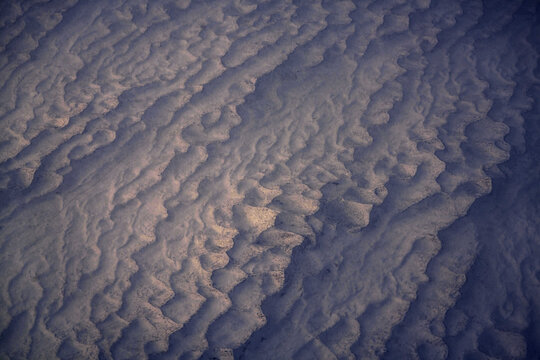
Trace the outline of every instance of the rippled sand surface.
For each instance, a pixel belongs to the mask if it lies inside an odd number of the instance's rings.
[[[335,1],[31,0],[0,3],[0,359],[539,359],[540,353],[540,4],[536,1],[420,0]]]

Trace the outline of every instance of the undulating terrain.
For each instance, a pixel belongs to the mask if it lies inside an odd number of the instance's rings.
[[[0,6],[0,359],[8,359],[502,359],[539,359],[540,353],[540,3],[535,0],[247,0],[3,0]]]

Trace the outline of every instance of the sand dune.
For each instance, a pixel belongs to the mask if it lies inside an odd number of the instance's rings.
[[[538,4],[534,1],[294,1],[280,0],[250,1],[34,0],[2,3],[0,13],[0,357],[11,359],[474,359],[537,359],[540,355],[540,258],[539,129],[537,119],[540,113]]]

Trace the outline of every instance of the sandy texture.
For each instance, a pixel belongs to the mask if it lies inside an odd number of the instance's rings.
[[[421,0],[333,1],[31,0],[1,2],[0,18],[0,358],[17,359],[534,359],[540,358],[540,140],[539,4],[535,1]]]

